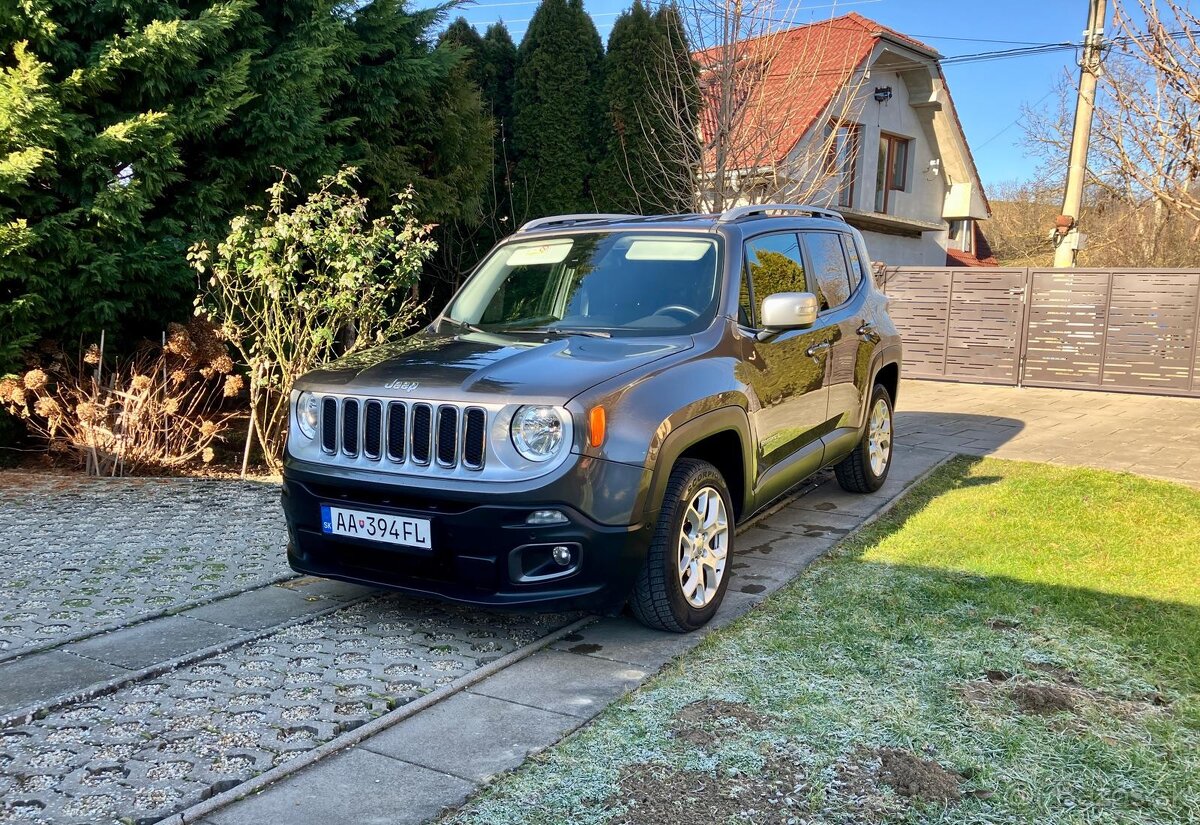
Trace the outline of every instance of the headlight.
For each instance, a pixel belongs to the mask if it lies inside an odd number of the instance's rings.
[[[531,461],[542,462],[553,458],[561,449],[566,428],[563,416],[557,408],[548,406],[528,406],[519,408],[514,416],[511,425],[511,435],[513,443],[520,455]]]
[[[319,422],[320,406],[319,399],[313,393],[305,391],[298,395],[296,405],[296,418],[299,429],[304,436],[310,439],[315,438]]]

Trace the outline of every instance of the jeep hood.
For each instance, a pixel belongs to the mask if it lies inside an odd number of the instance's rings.
[[[694,346],[690,336],[646,338],[600,338],[578,335],[560,335],[473,333],[449,334],[426,330],[401,341],[372,348],[338,360],[301,378],[295,386],[303,390],[344,392],[386,398],[408,398],[482,403],[513,400],[561,404],[594,385]]]

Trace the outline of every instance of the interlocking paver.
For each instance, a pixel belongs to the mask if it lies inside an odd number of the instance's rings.
[[[0,822],[155,821],[287,761],[405,703],[440,688],[566,623],[571,617],[487,612],[383,593],[229,651],[90,700],[67,705],[29,723],[0,730]]]
[[[284,559],[286,536],[277,485],[219,480],[165,479],[92,479],[6,472],[0,474],[0,534],[3,538],[5,574],[0,581],[0,660],[35,648],[84,638],[96,632],[291,576]]]

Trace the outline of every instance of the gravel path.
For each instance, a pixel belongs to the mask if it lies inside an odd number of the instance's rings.
[[[91,479],[40,474],[0,473],[0,560],[6,572],[0,583],[0,660],[39,648],[82,638],[101,631],[234,592],[263,585],[291,576],[285,560],[286,535],[277,485],[219,480],[163,479]]]

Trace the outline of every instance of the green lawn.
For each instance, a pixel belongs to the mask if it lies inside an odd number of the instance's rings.
[[[710,636],[701,646],[575,735],[497,783],[451,818],[465,823],[878,822],[1200,822],[1200,491],[1127,475],[962,457],[942,467],[885,517],[840,547],[742,620]]]

